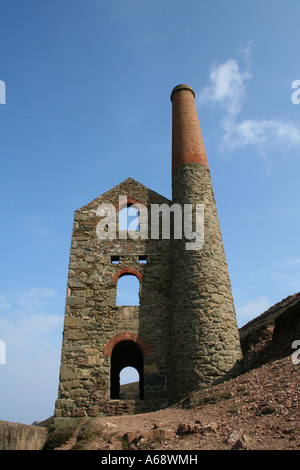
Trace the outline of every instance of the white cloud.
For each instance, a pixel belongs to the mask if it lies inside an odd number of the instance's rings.
[[[247,98],[246,95],[246,90],[252,75],[249,64],[250,47],[246,47],[242,52],[246,63],[245,71],[241,71],[238,62],[235,60],[231,59],[222,64],[213,66],[210,75],[210,84],[201,91],[197,103],[199,106],[208,105],[221,109],[225,113],[221,123],[221,127],[224,133],[222,145],[221,147],[223,151],[231,150],[232,151],[249,145],[254,146],[260,155],[266,157],[266,149],[273,145],[289,147],[299,145],[300,143],[300,127],[291,122],[273,118],[271,119],[241,119],[240,115]]]
[[[249,145],[254,145],[261,153],[267,145],[284,145],[289,146],[298,145],[300,142],[300,128],[289,122],[284,122],[276,119],[266,120],[246,120],[239,122],[230,121],[227,117],[223,122],[223,129],[225,130],[224,139],[224,144],[232,150]]]
[[[246,83],[251,77],[250,71],[240,72],[237,61],[231,59],[220,65],[213,67],[210,74],[210,85],[202,90],[198,99],[198,104],[202,105],[206,103],[219,106],[225,109],[227,114],[231,117],[237,116],[241,110],[245,99]]]

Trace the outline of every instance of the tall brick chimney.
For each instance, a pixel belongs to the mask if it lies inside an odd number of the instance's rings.
[[[173,351],[171,365],[173,376],[172,387],[175,399],[186,396],[188,392],[212,385],[234,373],[242,356],[231,287],[220,229],[217,211],[206,153],[195,103],[195,93],[189,85],[177,85],[171,94],[172,108],[172,202],[180,204],[184,209],[184,204],[192,204],[195,211],[196,204],[204,205],[204,244],[202,248],[193,250],[186,250],[186,239],[173,240],[172,255],[173,263],[172,286],[172,303],[173,307],[171,333]]]
[[[171,99],[173,105],[172,110],[172,173],[176,170],[178,166],[188,163],[197,163],[206,165],[208,168],[208,164],[201,130],[195,103],[195,94],[192,88],[188,85],[178,85],[172,90]]]

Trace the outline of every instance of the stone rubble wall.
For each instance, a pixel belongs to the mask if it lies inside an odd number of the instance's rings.
[[[69,268],[58,400],[56,402],[55,417],[95,416],[106,410],[110,395],[110,359],[112,346],[122,339],[134,341],[142,350],[144,357],[144,400],[166,400],[168,392],[170,345],[170,307],[171,259],[170,240],[130,239],[109,239],[101,240],[97,237],[96,228],[100,218],[95,212],[101,203],[109,203],[118,208],[119,196],[128,196],[128,200],[134,200],[148,207],[152,205],[171,202],[130,178],[75,212]],[[119,274],[134,271],[140,279],[140,306],[116,306],[117,281]],[[139,264],[139,255],[147,255],[147,264]],[[111,261],[111,256],[119,256],[119,263],[114,265]]]
[[[173,393],[178,397],[184,397],[190,392],[203,387],[208,387],[228,377],[239,364],[242,358],[239,335],[232,293],[215,200],[209,170],[205,165],[194,163],[188,163],[177,168],[173,175],[173,202],[181,204],[204,204],[204,246],[199,250],[185,250],[185,240],[173,240],[172,248],[173,264],[172,290],[173,312],[172,328],[173,352],[172,366],[174,373]]]
[[[0,450],[41,450],[46,442],[47,433],[47,429],[43,427],[22,424],[4,421],[0,421]]]

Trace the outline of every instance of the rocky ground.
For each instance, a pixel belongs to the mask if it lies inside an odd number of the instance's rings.
[[[290,348],[297,337],[300,341],[300,294],[295,294],[270,309],[241,331],[242,344],[245,360],[245,372],[240,376],[206,390],[193,393],[176,406],[155,412],[143,414],[115,416],[107,416],[73,421],[73,428],[68,428],[68,441],[63,429],[50,427],[49,438],[45,448],[60,450],[129,450],[171,450],[175,451],[198,450],[227,450],[234,449],[257,450],[300,450],[300,353]],[[64,434],[64,443],[59,442]]]
[[[71,438],[64,445],[56,447],[57,450],[69,450],[74,449],[97,450],[104,449],[108,450],[139,449],[173,450],[177,451],[188,450],[222,450],[237,449],[260,450],[300,450],[300,365],[293,364],[292,355],[251,371],[234,379],[205,391],[193,394],[176,407],[145,414],[102,417],[81,421]]]

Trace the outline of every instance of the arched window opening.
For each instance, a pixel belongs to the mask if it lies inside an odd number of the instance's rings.
[[[140,379],[138,371],[134,367],[127,366],[122,369],[120,373],[120,399],[139,399],[139,381]]]
[[[121,209],[120,208],[119,215],[119,230],[122,231],[138,231],[140,230],[139,225],[139,210],[133,205],[128,205],[128,206]]]
[[[133,368],[137,371],[138,377],[138,399],[144,399],[144,374],[143,355],[140,349],[136,343],[127,339],[116,344],[111,355],[111,365],[110,376],[111,382],[110,399],[121,399],[120,390],[120,372],[125,368]]]
[[[117,284],[117,293],[116,306],[139,306],[140,302],[139,295],[140,286],[139,279],[135,275],[131,274],[125,274],[119,278]]]

